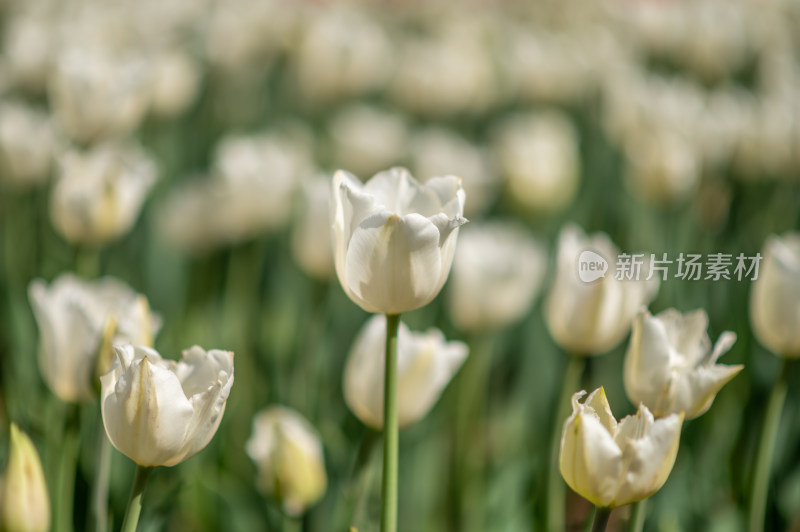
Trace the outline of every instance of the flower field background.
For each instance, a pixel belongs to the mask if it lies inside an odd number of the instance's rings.
[[[552,523],[551,493],[557,442],[574,392],[602,387],[617,418],[637,411],[626,392],[623,368],[633,317],[608,305],[589,313],[556,283],[562,235],[605,233],[620,253],[670,258],[668,275],[632,306],[646,305],[650,312],[706,310],[712,344],[727,330],[737,335],[721,363],[745,368],[720,390],[707,413],[685,422],[673,471],[646,507],[645,531],[746,531],[758,444],[771,391],[783,370],[788,387],[772,458],[764,530],[800,530],[800,370],[767,349],[753,334],[750,278],[679,278],[678,259],[682,254],[723,255],[755,257],[771,237],[800,229],[800,1],[729,1],[396,2],[180,1],[0,1],[0,461],[7,461],[12,421],[31,437],[41,458],[52,506],[52,530],[98,530],[96,488],[101,455],[110,452],[107,524],[118,530],[136,465],[106,443],[95,372],[74,398],[53,389],[69,372],[55,359],[75,341],[99,353],[107,322],[82,331],[71,322],[41,323],[34,291],[71,272],[85,281],[112,275],[145,297],[153,318],[153,346],[164,358],[176,360],[191,346],[234,352],[235,377],[219,428],[204,450],[179,465],[155,469],[145,494],[139,530],[378,531],[381,503],[381,408],[372,384],[384,371],[369,362],[369,314],[351,302],[336,276],[328,206],[335,171],[342,168],[363,181],[391,167],[406,167],[419,182],[446,175],[460,176],[466,199],[453,270],[440,295],[425,307],[403,314],[400,339],[436,345],[435,377],[400,382],[399,529],[407,532],[548,530]],[[299,459],[284,463],[258,446],[254,419],[277,404],[303,416],[284,431],[298,435]],[[587,334],[587,312],[610,336],[575,376],[578,389],[562,389],[571,361]],[[592,505],[567,489],[562,513],[568,530],[582,530]],[[609,531],[628,527],[631,509],[622,506],[612,512]],[[800,251],[794,250],[794,283],[783,281],[788,295],[800,293]],[[560,319],[545,315],[560,303],[565,308]],[[786,320],[800,317],[798,299]],[[92,313],[78,304],[64,311]],[[43,345],[44,329],[57,340]]]

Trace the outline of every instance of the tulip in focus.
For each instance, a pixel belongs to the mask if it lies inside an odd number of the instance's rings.
[[[464,362],[469,351],[465,343],[455,341],[447,341],[441,331],[433,328],[424,333],[410,331],[401,321],[398,332],[397,379],[398,423],[401,428],[412,424],[426,415],[434,405],[447,385]],[[386,341],[386,318],[382,315],[375,315],[367,322],[358,335],[352,347],[345,366],[343,384],[345,400],[351,411],[365,424],[376,429],[383,429],[384,376],[385,360],[383,355]]]
[[[585,395],[585,391],[578,392],[572,396],[572,415],[564,422],[559,458],[560,471],[567,484],[580,495],[600,508],[613,508],[639,501],[651,496],[661,488],[666,481],[673,467],[678,449],[683,418],[683,414],[672,414],[662,419],[655,419],[646,406],[640,405],[636,415],[627,416],[618,423],[611,412],[603,387],[590,394],[582,404],[578,400]]]
[[[491,222],[483,225],[471,224],[463,230],[456,253],[451,280],[448,290],[450,314],[454,323],[463,331],[478,331],[495,330],[512,324],[523,317],[531,307],[538,293],[546,271],[547,257],[544,247],[522,227],[511,223]]]
[[[34,445],[29,436],[20,430],[17,425],[12,423],[10,433],[10,443],[8,460],[0,491],[2,515],[0,522],[2,530],[10,532],[45,532],[50,529],[51,514],[48,490],[40,458]]]
[[[258,484],[263,493],[278,500],[286,513],[292,516],[298,516],[315,503],[324,495],[327,483],[322,446],[317,432],[297,411],[281,406],[273,406],[256,414],[253,423],[253,431],[246,445],[246,451],[258,468]]]
[[[136,144],[120,144],[110,143],[96,146],[85,152],[71,151],[63,155],[60,162],[60,171],[52,192],[50,204],[51,219],[56,230],[73,244],[96,246],[104,245],[126,234],[134,225],[146,198],[156,180],[157,172],[154,162]]]
[[[758,274],[758,278],[752,283],[750,299],[750,318],[753,330],[758,341],[776,355],[788,358],[800,358],[800,291],[800,233],[793,232],[778,236],[773,235],[768,238],[762,253],[763,257]]]
[[[113,320],[112,342],[123,343],[151,344],[160,326],[160,318],[151,314],[146,298],[122,282],[109,276],[93,282],[83,281],[71,274],[64,274],[55,279],[49,287],[42,279],[33,280],[29,287],[29,298],[40,332],[38,358],[40,370],[47,385],[63,401],[76,402],[92,398],[95,394],[92,381],[100,352],[102,342],[110,321]]]
[[[707,411],[720,389],[743,369],[742,365],[731,366],[716,364],[717,359],[731,348],[737,336],[729,331],[723,333],[713,348],[707,333],[708,317],[705,311],[699,310],[682,315],[674,309],[669,309],[654,317],[644,308],[634,321],[630,344],[625,358],[624,383],[628,397],[634,404],[643,403],[657,417],[663,417],[671,413],[684,412],[687,419],[695,418]]]
[[[545,304],[545,320],[551,335],[559,346],[572,354],[585,356],[605,353],[620,343],[629,332],[633,318],[642,306],[648,304],[656,295],[658,288],[658,278],[654,277],[647,282],[648,269],[646,265],[642,266],[639,280],[615,280],[614,267],[619,251],[606,234],[600,232],[587,237],[578,226],[570,225],[561,230],[559,237],[555,277]],[[598,254],[608,262],[608,270],[605,275],[591,282],[584,282],[579,277],[579,258],[581,253],[588,250]]]
[[[101,378],[101,403],[103,423],[110,441],[118,450],[143,467],[176,465],[199,452],[208,444],[219,426],[233,382],[233,353],[219,350],[206,351],[196,346],[184,351],[181,361],[164,360],[155,350],[144,346],[116,345],[114,349],[116,357],[109,372]]]
[[[465,195],[459,178],[452,176],[433,178],[421,186],[404,168],[394,168],[376,175],[364,185],[348,172],[338,171],[333,177],[332,225],[336,271],[343,289],[352,300],[367,312],[397,314],[417,309],[429,303],[439,292],[447,279],[453,259],[459,227],[467,221],[463,217]]]

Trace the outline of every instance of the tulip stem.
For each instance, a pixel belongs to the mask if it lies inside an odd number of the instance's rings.
[[[646,513],[647,498],[634,503],[631,508],[631,513],[628,524],[628,532],[642,532]]]
[[[137,465],[136,471],[125,515],[122,527],[120,532],[135,532],[137,527],[142,505],[141,500],[148,480],[151,473],[154,468],[152,467],[141,466]]]
[[[96,466],[93,498],[92,502],[95,521],[95,528],[96,532],[107,532],[109,523],[108,514],[108,502],[109,480],[111,465],[111,444],[101,423],[99,430],[97,461]]]
[[[771,467],[781,416],[787,393],[788,376],[790,364],[788,359],[784,358],[783,365],[779,377],[772,390],[767,407],[757,453],[750,501],[749,532],[759,532],[764,531],[767,499]]]
[[[595,511],[593,523],[592,528],[592,532],[603,532],[606,530],[612,510],[611,508],[597,507]]]
[[[547,496],[548,500],[547,511],[547,530],[551,532],[559,532],[565,529],[566,491],[564,482],[560,475],[558,459],[561,438],[562,426],[569,413],[570,399],[575,392],[579,391],[581,378],[585,365],[585,357],[569,353],[560,396],[555,409],[556,413],[551,434],[551,455],[549,471]]]
[[[73,512],[75,480],[79,446],[78,413],[78,407],[74,405],[68,405],[68,410],[59,464],[55,508],[55,517],[54,530],[61,532],[71,532],[73,528]]]
[[[381,527],[381,532],[395,532],[397,527],[397,488],[398,466],[398,416],[397,393],[397,336],[400,317],[399,314],[386,314],[386,321],[387,328],[386,335],[384,395],[383,464]]]

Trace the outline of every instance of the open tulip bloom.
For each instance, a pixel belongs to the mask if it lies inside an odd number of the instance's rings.
[[[463,217],[465,195],[459,178],[452,176],[434,178],[421,185],[403,168],[394,168],[377,174],[364,184],[347,172],[337,171],[333,179],[332,224],[336,273],[346,294],[364,310],[373,313],[398,314],[419,308],[430,302],[439,292],[447,279],[454,256],[458,228],[467,221]]]
[[[682,314],[671,308],[654,317],[644,308],[634,321],[632,336],[625,359],[624,374],[625,390],[633,403],[643,403],[658,417],[683,411],[688,419],[694,418],[707,411],[718,391],[743,369],[742,365],[733,366],[716,364],[717,359],[731,348],[737,336],[729,331],[724,332],[713,347],[707,334],[708,316],[703,310]]]
[[[640,404],[637,414],[628,416],[617,422],[611,411],[603,387],[590,394],[582,404],[578,400],[587,394],[583,390],[572,395],[572,415],[564,422],[559,458],[561,474],[568,485],[576,492],[600,508],[615,508],[645,499],[660,489],[666,481],[673,467],[679,445],[683,414],[673,414],[661,419],[655,419],[646,406]]]

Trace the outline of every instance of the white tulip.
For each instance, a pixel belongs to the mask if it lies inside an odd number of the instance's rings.
[[[35,108],[14,101],[6,101],[0,105],[0,181],[5,181],[20,187],[30,187],[40,184],[49,177],[56,145],[56,136],[49,115]]]
[[[150,101],[151,112],[158,116],[168,118],[178,115],[186,109],[195,100],[200,84],[200,76],[199,67],[187,52],[175,50],[157,52],[153,60],[153,81],[150,85],[151,94]]]
[[[90,245],[103,245],[120,237],[129,231],[135,223],[145,200],[156,180],[156,167],[152,160],[136,144],[101,144],[85,152],[71,151],[63,155],[60,162],[60,171],[51,195],[50,214],[54,226],[66,239],[75,244]]]
[[[546,252],[542,245],[522,227],[513,223],[492,222],[467,226],[460,237],[448,290],[450,314],[453,321],[461,330],[476,331],[498,329],[509,325],[522,318],[531,307],[543,280],[547,264]]]
[[[559,346],[573,354],[585,356],[605,353],[620,343],[629,332],[632,321],[639,309],[654,298],[658,289],[658,277],[654,276],[649,282],[645,280],[648,275],[648,268],[642,265],[639,280],[616,280],[614,270],[619,251],[606,234],[598,233],[587,237],[578,226],[570,225],[562,229],[559,238],[555,277],[545,304],[545,320],[551,335]],[[586,250],[595,252],[608,262],[608,270],[605,275],[591,282],[583,282],[579,276],[579,258],[581,253]]]
[[[8,459],[4,477],[0,477],[0,529],[10,532],[44,532],[50,530],[51,518],[50,501],[45,477],[40,457],[30,437],[18,428],[13,422],[10,429],[10,443],[8,451]]]
[[[672,414],[665,418],[655,420],[646,406],[640,405],[636,415],[628,416],[617,422],[612,413],[602,386],[590,394],[582,405],[579,400],[586,392],[578,392],[572,396],[572,415],[564,422],[559,458],[560,471],[567,484],[577,493],[599,507],[612,508],[625,505],[645,499],[660,489],[666,481],[672,469],[678,451],[683,414]]]
[[[118,280],[108,277],[92,282],[82,280],[70,274],[65,274],[57,278],[49,287],[42,279],[35,279],[29,286],[29,297],[40,332],[40,342],[38,354],[39,367],[45,381],[52,391],[63,401],[76,402],[94,397],[92,381],[105,330],[110,319],[115,323],[113,342],[122,343],[151,343],[160,326],[160,318],[151,315],[146,299]]]
[[[793,232],[778,236],[772,235],[767,240],[762,253],[763,257],[758,273],[758,277],[752,284],[750,299],[750,318],[753,330],[759,342],[776,355],[789,358],[800,358],[800,233]]]
[[[377,174],[364,185],[348,172],[338,171],[333,177],[332,225],[336,271],[342,286],[350,298],[368,312],[397,314],[419,308],[427,304],[438,294],[448,277],[454,254],[458,228],[467,221],[463,218],[465,195],[459,178],[452,176],[434,178],[421,186],[405,169],[394,168]]]
[[[311,276],[322,279],[327,279],[335,275],[333,252],[330,227],[330,180],[326,177],[317,177],[304,183],[302,188],[303,194],[303,209],[299,219],[293,230],[292,237],[292,252],[295,260],[305,272]]]
[[[400,321],[398,333],[397,379],[398,422],[400,427],[408,426],[425,416],[439,398],[443,390],[464,362],[468,353],[468,348],[463,342],[447,341],[440,330],[433,328],[424,333],[412,332]],[[365,424],[379,430],[383,428],[383,418],[386,328],[386,318],[382,315],[375,315],[365,325],[359,333],[352,347],[345,366],[343,384],[345,400],[351,411]]]
[[[246,452],[258,467],[258,485],[265,495],[277,498],[286,514],[298,516],[315,503],[324,495],[327,483],[322,446],[317,431],[297,411],[281,406],[274,406],[257,413],[254,418],[252,434],[246,444]]]
[[[707,333],[708,317],[705,311],[699,310],[683,315],[674,309],[669,309],[654,317],[644,308],[634,320],[631,339],[625,359],[624,372],[624,384],[629,399],[634,403],[644,403],[657,418],[673,413],[685,412],[686,419],[694,418],[707,411],[718,391],[743,369],[742,365],[731,366],[716,364],[717,359],[731,348],[737,337],[733,332],[724,332],[713,347]]]
[[[196,346],[185,351],[180,362],[165,360],[152,348],[129,345],[114,345],[115,357],[109,372],[101,378],[101,402],[102,416],[107,435],[114,447],[141,466],[173,466],[200,452],[209,442],[219,426],[233,382],[233,353],[219,350],[206,351]]]

